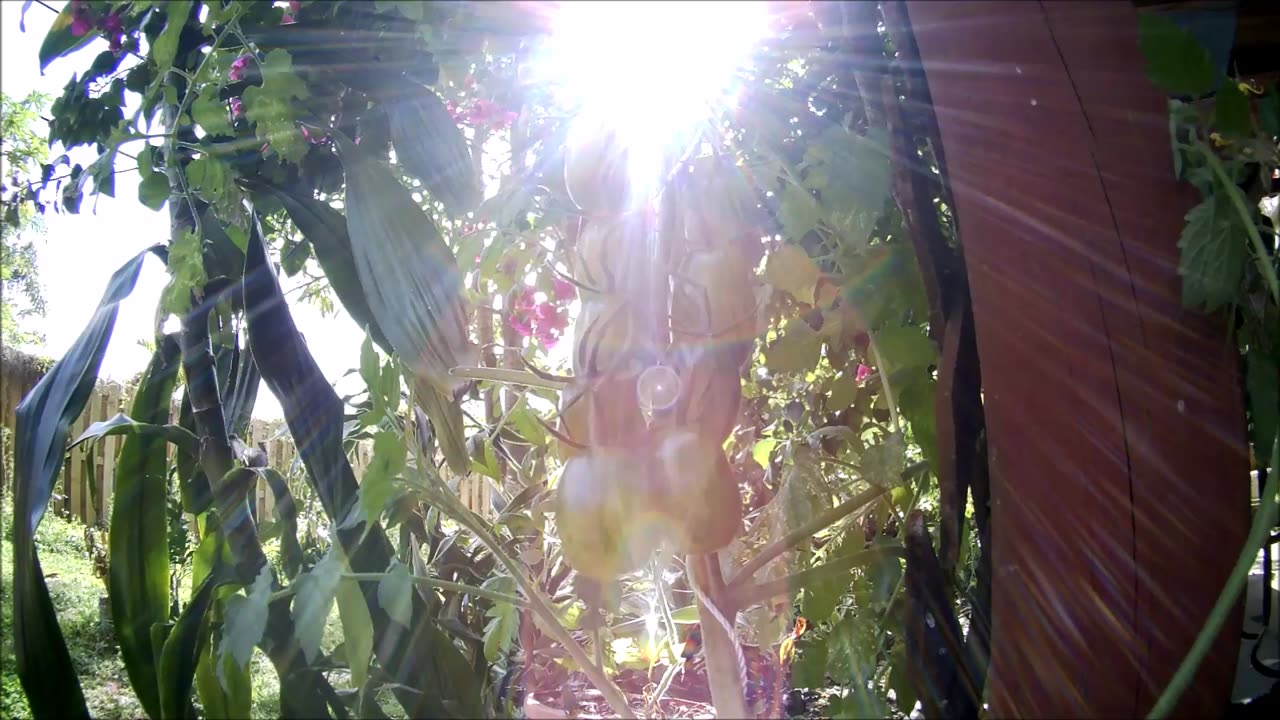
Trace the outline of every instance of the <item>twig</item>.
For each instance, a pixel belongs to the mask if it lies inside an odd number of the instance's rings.
[[[889,490],[885,487],[872,487],[819,515],[808,523],[792,531],[763,549],[746,563],[727,584],[727,589],[731,592],[736,592],[750,580],[754,573],[794,546],[850,514],[864,507]]]

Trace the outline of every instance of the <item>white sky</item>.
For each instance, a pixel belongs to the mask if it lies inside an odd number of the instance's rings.
[[[111,274],[129,258],[154,243],[168,239],[168,209],[156,213],[137,202],[137,173],[126,172],[116,175],[115,197],[85,197],[79,215],[46,213],[46,235],[35,237],[39,274],[47,304],[46,318],[26,320],[30,329],[44,333],[46,341],[40,352],[56,359],[68,349],[93,314]],[[100,38],[78,53],[52,62],[41,77],[36,54],[55,14],[35,3],[26,14],[26,34],[19,31],[20,2],[0,2],[0,87],[9,97],[20,98],[35,89],[57,98],[73,73],[87,67],[95,55],[107,46]],[[150,355],[137,341],[153,337],[154,310],[167,278],[160,260],[150,256],[145,263],[133,294],[121,304],[114,332],[100,371],[102,377],[125,381],[144,368]],[[313,305],[298,303],[292,306],[293,317],[329,382],[338,382],[349,368],[358,367],[362,332],[339,307],[339,316],[325,319]],[[282,417],[280,406],[264,384],[258,396],[255,417],[268,420]],[[87,166],[95,156],[92,146],[73,152],[71,160]],[[356,375],[338,384],[340,394],[355,392],[363,385]],[[133,168],[132,160],[118,158],[117,169]],[[125,144],[122,151],[134,156],[138,144]],[[286,290],[293,284],[282,276]]]

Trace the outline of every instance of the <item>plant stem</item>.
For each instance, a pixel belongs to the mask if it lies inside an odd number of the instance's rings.
[[[415,575],[410,575],[412,581],[416,584],[432,588],[454,592],[463,593],[500,602],[509,603],[521,608],[528,608],[528,603],[525,599],[518,596],[460,583],[440,580],[433,578]],[[359,581],[380,581],[390,575],[390,573],[343,573],[343,577]]]
[[[561,390],[568,383],[552,380],[544,379],[533,373],[525,371],[506,369],[463,366],[450,369],[451,377],[462,379],[489,381],[555,390]]]
[[[804,540],[874,501],[878,497],[889,490],[884,487],[872,487],[846,501],[822,513],[806,524],[790,532],[778,540],[768,545],[747,562],[743,566],[726,585],[730,592],[736,592],[750,580],[754,573],[765,566],[772,560]]]
[[[1167,716],[1193,679],[1198,667],[1218,635],[1227,617],[1236,606],[1258,552],[1269,539],[1270,529],[1277,524],[1277,478],[1280,474],[1275,470],[1280,464],[1280,434],[1278,434],[1270,462],[1268,478],[1260,497],[1260,505],[1255,515],[1244,547],[1205,623],[1184,660],[1147,716],[1153,720]]]
[[[1247,231],[1257,259],[1259,269],[1270,292],[1273,301],[1280,304],[1280,282],[1257,227],[1253,214],[1246,206],[1236,185],[1227,175],[1224,168],[1214,152],[1202,141],[1195,142],[1220,183],[1221,188],[1229,197]]]
[[[426,476],[428,483],[425,489],[440,511],[448,515],[476,536],[513,578],[527,598],[527,605],[533,612],[540,627],[562,645],[619,717],[632,719],[636,717],[622,692],[608,676],[603,667],[593,662],[582,647],[563,626],[555,612],[551,600],[541,590],[536,581],[531,579],[520,564],[513,559],[485,526],[480,518],[461,504],[457,497],[440,478],[424,468],[419,450],[419,470]]]
[[[905,551],[901,547],[884,546],[856,552],[830,561],[765,583],[744,585],[731,588],[728,595],[735,606],[745,608],[776,596],[789,593],[802,587],[811,580],[838,573],[846,572],[881,556],[887,555],[905,558]]]

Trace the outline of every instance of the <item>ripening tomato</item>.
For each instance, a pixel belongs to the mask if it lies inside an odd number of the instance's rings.
[[[691,252],[687,254],[673,283],[671,323],[673,341],[708,348],[732,348],[738,366],[749,357],[751,345],[756,335],[756,300],[754,292],[754,274],[740,252],[729,247],[716,250]]]
[[[575,348],[572,360],[572,369],[577,375],[597,374],[609,371],[617,366],[617,361],[633,349],[634,321],[628,304],[610,299],[584,299],[574,324],[574,336]]]
[[[636,197],[629,181],[629,153],[608,119],[597,113],[585,113],[572,120],[565,144],[565,185],[571,200],[588,215],[616,215],[637,207],[641,199]]]
[[[556,521],[566,562],[579,573],[601,581],[606,581],[641,568],[670,531],[669,523],[660,512],[659,485],[654,482],[650,460],[633,451],[613,449],[594,448],[589,452],[574,456],[565,464],[556,492]]]
[[[657,446],[658,465],[662,474],[661,494],[666,500],[665,513],[674,526],[673,539],[680,552],[696,554],[713,552],[730,544],[740,533],[742,516],[738,484],[720,443],[693,430],[677,428],[662,437]]]

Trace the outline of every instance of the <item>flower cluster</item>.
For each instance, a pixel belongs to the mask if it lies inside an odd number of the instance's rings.
[[[124,30],[122,17],[119,11],[113,11],[100,17],[90,8],[84,0],[71,0],[72,22],[70,26],[71,34],[76,37],[82,37],[92,31],[100,31],[109,41],[109,47],[112,52],[120,52],[123,46]]]
[[[281,24],[286,25],[296,23],[296,16],[301,6],[300,0],[291,0],[288,4],[288,11],[284,14]]]
[[[574,284],[556,277],[553,281],[553,293],[551,298],[537,303],[533,287],[524,286],[514,301],[508,321],[512,329],[523,337],[534,337],[546,348],[551,349],[562,336],[568,325],[568,311],[566,306],[576,295]]]
[[[451,100],[445,104],[455,122],[473,127],[488,127],[495,132],[508,128],[517,117],[517,113],[504,109],[496,103],[483,99],[471,99],[466,101],[460,106]]]

